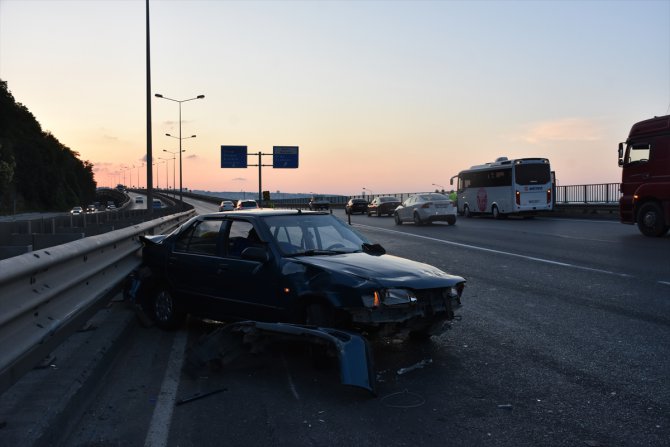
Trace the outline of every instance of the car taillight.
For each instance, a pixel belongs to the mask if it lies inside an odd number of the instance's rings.
[[[433,205],[432,204],[431,202],[428,202],[424,204],[420,207],[423,208],[429,208]]]
[[[516,204],[520,206],[520,192],[517,190],[515,195],[516,199]]]
[[[548,189],[547,190],[547,203],[551,203],[552,197],[552,193],[550,188]]]

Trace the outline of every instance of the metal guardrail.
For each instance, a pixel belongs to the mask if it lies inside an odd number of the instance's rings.
[[[27,371],[33,367],[56,346],[89,318],[104,300],[119,289],[121,283],[141,261],[139,235],[164,233],[178,226],[194,214],[193,209],[126,228],[6,259],[0,262],[0,393],[4,391]]]

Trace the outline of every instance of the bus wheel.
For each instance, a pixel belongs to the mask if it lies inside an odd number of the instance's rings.
[[[467,218],[473,217],[472,216],[472,214],[471,214],[468,206],[466,205],[465,204],[463,211],[463,215]]]
[[[668,230],[665,224],[661,207],[655,202],[646,202],[640,208],[637,217],[637,222],[640,232],[646,236],[655,237],[663,236]]]
[[[499,211],[497,206],[495,204],[492,208],[492,214],[494,219],[500,219],[501,217],[501,215]]]

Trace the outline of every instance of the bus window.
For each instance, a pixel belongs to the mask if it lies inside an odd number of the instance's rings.
[[[516,183],[520,185],[545,184],[551,182],[550,173],[550,168],[548,164],[538,164],[534,163],[532,164],[520,164],[516,165]]]

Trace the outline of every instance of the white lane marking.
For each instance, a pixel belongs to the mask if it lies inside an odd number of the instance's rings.
[[[289,387],[293,395],[296,400],[300,400],[300,398],[294,383],[291,376],[286,359],[282,353],[282,359],[287,375],[287,376]]]
[[[658,281],[658,283],[663,285],[670,286],[670,281]]]
[[[167,368],[165,373],[152,418],[144,444],[145,447],[163,447],[167,445],[170,426],[179,383],[188,333],[183,330],[176,334],[168,362]]]
[[[515,257],[538,262],[581,270],[606,274],[627,278],[633,278],[631,274],[620,273],[573,264],[530,256],[498,250],[467,244],[450,241],[419,235],[392,230],[364,225],[358,224],[354,225],[368,229],[396,234],[400,235],[409,236],[455,246],[508,256]]]

